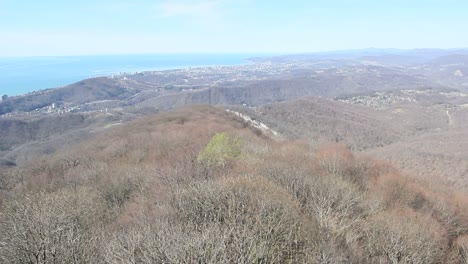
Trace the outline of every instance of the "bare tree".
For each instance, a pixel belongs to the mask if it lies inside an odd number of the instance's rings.
[[[0,260],[4,263],[82,263],[88,261],[95,262],[93,257],[95,250],[93,246],[96,238],[94,231],[99,229],[100,225],[105,222],[106,213],[104,207],[100,206],[100,199],[97,193],[87,188],[81,188],[77,190],[63,190],[56,193],[39,193],[25,196],[6,205],[1,214]]]

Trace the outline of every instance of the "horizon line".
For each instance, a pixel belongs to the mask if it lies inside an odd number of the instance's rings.
[[[95,57],[106,56],[134,56],[157,55],[260,55],[277,56],[292,55],[315,54],[326,53],[360,51],[370,50],[393,51],[405,51],[428,50],[468,50],[468,47],[439,48],[435,47],[413,48],[394,48],[388,47],[384,48],[366,47],[367,48],[332,49],[328,50],[306,51],[293,51],[289,52],[279,51],[266,52],[262,51],[256,52],[251,51],[247,52],[237,51],[213,52],[190,52],[186,51],[182,52],[143,52],[103,53],[70,54],[44,55],[0,55],[0,58],[41,58],[64,57],[90,57],[97,56]]]

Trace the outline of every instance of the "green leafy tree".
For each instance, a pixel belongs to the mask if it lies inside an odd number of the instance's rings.
[[[210,166],[220,166],[225,167],[226,163],[230,160],[239,156],[241,152],[240,146],[240,142],[239,138],[231,136],[223,132],[215,134],[209,142],[204,150],[199,153],[197,160]]]

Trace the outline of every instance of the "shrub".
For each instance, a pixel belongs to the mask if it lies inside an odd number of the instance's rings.
[[[116,176],[109,179],[102,184],[102,188],[100,188],[101,194],[104,199],[111,208],[118,208],[122,206],[125,202],[131,198],[135,191],[141,187],[141,178],[137,175]]]
[[[379,214],[368,220],[369,227],[364,231],[367,237],[367,244],[366,248],[370,262],[379,263],[444,263],[444,255],[448,248],[448,242],[443,229],[436,221],[429,216],[424,215],[415,212],[410,209],[405,209],[401,210],[395,210]]]
[[[214,182],[202,182],[193,185],[176,193],[172,202],[178,222],[189,226],[188,233],[191,229],[199,232],[201,237],[212,234],[216,242],[220,244],[225,251],[225,256],[230,262],[253,263],[283,263],[288,259],[303,257],[303,253],[291,254],[291,251],[297,250],[298,242],[307,245],[300,231],[300,222],[297,210],[298,206],[291,198],[288,193],[267,180],[259,177],[240,177],[232,179],[226,179]],[[198,259],[194,262],[201,262],[205,263],[206,259]],[[200,250],[204,253],[212,247]],[[202,243],[214,243],[214,241],[206,241]]]
[[[428,202],[426,196],[423,189],[411,181],[407,178],[403,177],[399,174],[391,173],[393,174],[386,174],[379,177],[376,182],[376,191],[383,195],[384,201],[386,205],[390,207],[396,204],[398,206],[406,206],[412,208],[416,210],[420,209],[425,206]]]
[[[5,205],[0,216],[0,262],[5,263],[77,263],[96,262],[96,248],[94,248],[97,232],[107,220],[107,214],[98,194],[89,188],[80,188],[76,190],[67,189],[54,193],[46,193],[42,192],[29,195]]]
[[[349,171],[354,161],[354,157],[352,153],[349,148],[342,144],[330,144],[321,147],[317,152],[316,156],[316,160],[320,168],[327,173],[335,175],[342,176]]]
[[[219,133],[216,133],[213,137],[209,142],[204,150],[200,152],[197,159],[201,162],[209,166],[218,166],[225,167],[226,163],[230,160],[239,156],[241,152],[240,143],[239,138],[233,137],[223,132]]]
[[[459,237],[456,241],[456,244],[458,252],[458,253],[460,256],[460,262],[463,263],[468,263],[468,235],[464,235],[466,236]]]

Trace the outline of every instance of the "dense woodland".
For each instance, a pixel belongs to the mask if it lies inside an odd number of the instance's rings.
[[[468,196],[437,183],[402,173],[387,163],[352,151],[346,145],[334,143],[313,144],[309,142],[280,138],[253,128],[238,117],[220,108],[197,106],[145,117],[103,131],[94,137],[70,148],[15,167],[3,167],[0,174],[0,263],[341,263],[468,263]]]

